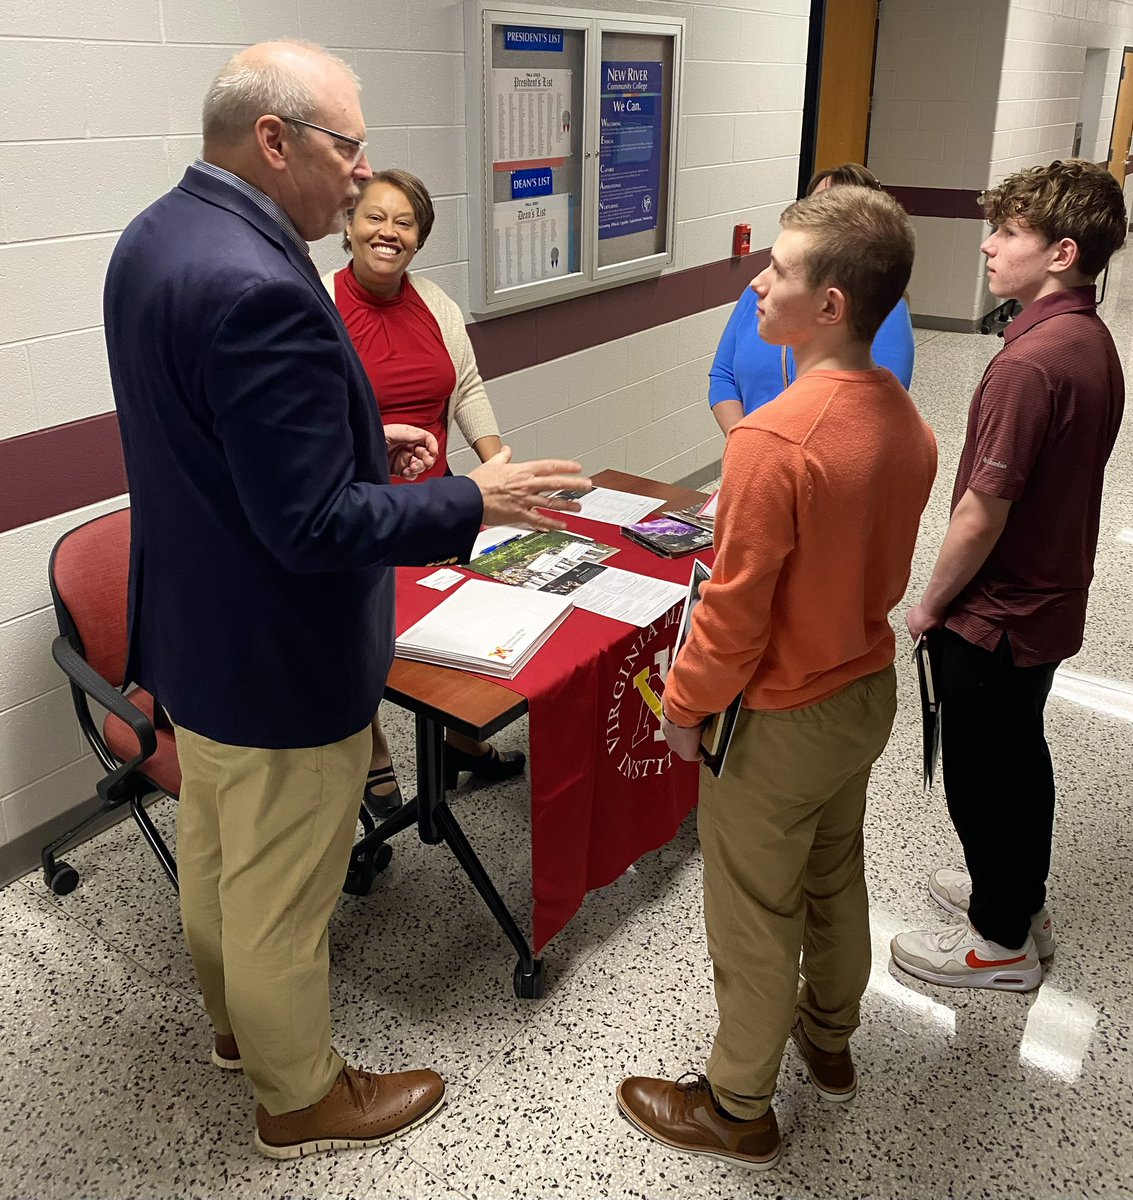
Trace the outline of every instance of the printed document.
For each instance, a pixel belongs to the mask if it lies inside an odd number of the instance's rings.
[[[572,72],[568,69],[495,68],[492,73],[493,162],[520,162],[550,158],[565,158],[571,155],[571,102]]]
[[[499,202],[493,204],[493,249],[496,286],[502,288],[535,282],[567,274],[569,267],[570,192]]]
[[[600,487],[596,487],[585,493],[565,489],[553,494],[558,497],[578,500],[581,507],[576,515],[590,520],[618,525],[632,525],[659,508],[663,502],[655,498]]]
[[[575,607],[620,620],[639,627],[646,627],[683,599],[687,589],[683,584],[653,578],[613,567],[607,567],[569,594]]]

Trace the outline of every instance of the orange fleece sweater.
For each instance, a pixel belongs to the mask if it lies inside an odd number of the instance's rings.
[[[688,640],[670,670],[663,695],[666,715],[678,725],[694,726],[743,692],[745,708],[779,711],[815,704],[894,661],[895,639],[887,617],[906,591],[919,522],[936,473],[936,440],[903,387],[886,368],[863,371],[811,371],[776,399],[745,417],[728,433],[715,532],[716,559],[711,579],[703,587]]]

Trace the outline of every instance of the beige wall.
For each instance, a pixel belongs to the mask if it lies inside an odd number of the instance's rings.
[[[112,409],[101,326],[101,290],[106,263],[124,223],[177,180],[199,149],[199,105],[213,72],[241,45],[276,36],[300,36],[334,48],[360,74],[373,163],[405,166],[424,177],[436,197],[437,225],[418,264],[468,310],[463,8],[451,0],[112,0],[97,5],[71,0],[18,0],[0,7],[0,312],[0,439],[13,438]],[[795,193],[810,0],[692,0],[688,3],[570,0],[557,8],[597,8],[686,18],[685,85],[679,137],[675,270],[727,258],[734,223],[751,223],[754,247],[770,244],[779,212]],[[579,454],[588,468],[623,467],[667,479],[682,478],[718,459],[721,445],[705,403],[707,363],[730,309],[725,307],[489,383],[506,437],[520,454]],[[127,500],[122,497],[0,535],[0,849],[91,796],[96,770],[71,715],[68,692],[48,653],[53,624],[46,579],[47,554],[59,533]],[[342,264],[341,251],[330,238],[312,249],[320,271]],[[469,464],[457,438],[453,458],[457,470]]]
[[[1080,119],[1087,48],[1102,48],[1108,56],[1098,137],[1080,153],[1096,160],[1104,160],[1119,76],[1122,46],[1133,43],[1133,3],[1109,0],[886,0],[881,9],[869,165],[886,184],[978,192],[1018,169],[1072,153],[1075,123]],[[981,221],[915,217],[919,252],[910,288],[914,314],[962,324],[975,322],[998,303],[986,290],[978,247],[984,233]]]

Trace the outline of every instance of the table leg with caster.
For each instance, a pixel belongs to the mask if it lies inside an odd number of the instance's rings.
[[[430,844],[445,841],[519,955],[513,982],[516,997],[535,1000],[543,995],[544,967],[542,959],[536,958],[530,945],[467,839],[458,821],[449,808],[445,799],[443,773],[444,727],[420,713],[416,716],[418,764],[418,820],[421,839]]]

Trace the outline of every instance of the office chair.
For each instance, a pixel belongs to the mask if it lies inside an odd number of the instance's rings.
[[[71,892],[79,882],[77,870],[55,856],[63,847],[76,842],[89,827],[110,812],[126,805],[171,884],[177,889],[177,863],[142,803],[156,792],[176,799],[182,786],[174,733],[163,710],[143,688],[126,686],[125,672],[127,649],[126,618],[130,544],[130,512],[128,508],[94,519],[63,535],[53,549],[49,566],[50,587],[60,634],[52,644],[52,656],[68,678],[81,731],[107,774],[96,785],[101,803],[97,810],[41,851],[44,883],[59,896]],[[362,896],[369,892],[374,876],[386,866],[393,855],[389,845],[367,843],[352,859],[343,891]],[[90,706],[92,700],[109,711],[100,730]],[[359,817],[366,835],[374,831],[375,821],[363,807]]]
[[[68,677],[75,710],[82,733],[107,774],[96,785],[101,802],[98,809],[43,849],[41,859],[45,884],[56,894],[67,894],[77,886],[80,877],[71,865],[55,857],[61,849],[79,840],[89,827],[110,812],[126,805],[170,882],[177,888],[176,862],[142,804],[155,791],[176,798],[182,784],[173,732],[159,707],[155,721],[154,698],[140,687],[125,690],[127,585],[130,541],[130,512],[128,508],[94,519],[63,535],[53,549],[49,565],[49,581],[59,632],[52,646],[52,657]],[[109,711],[100,730],[91,708],[91,700]]]

